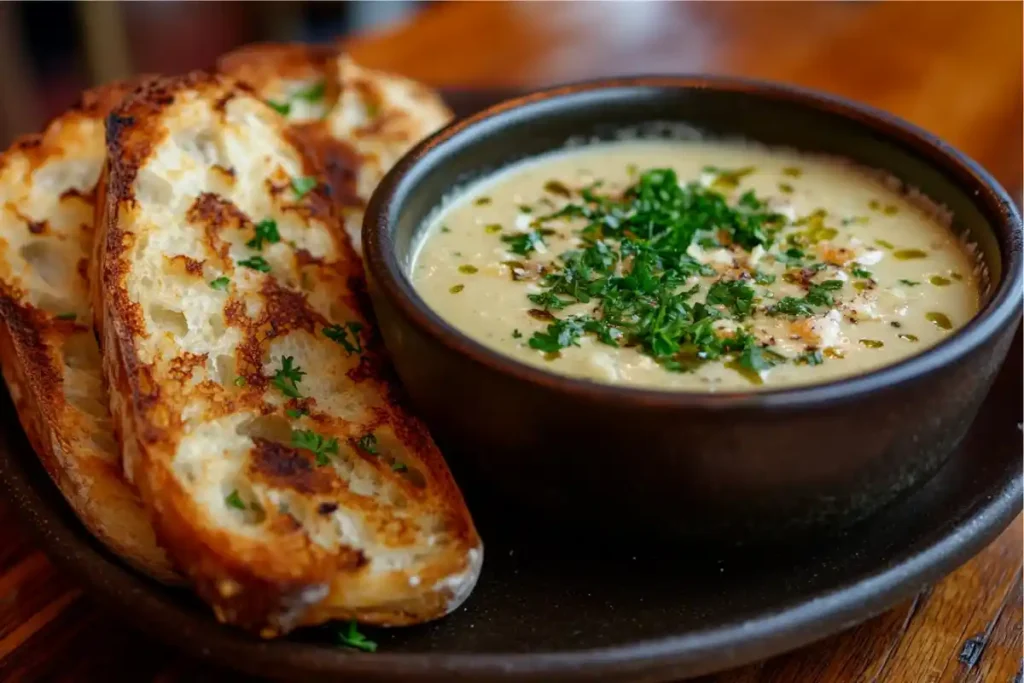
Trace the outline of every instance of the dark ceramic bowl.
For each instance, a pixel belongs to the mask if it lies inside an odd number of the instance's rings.
[[[977,164],[936,138],[890,115],[819,93],[766,83],[703,77],[641,77],[570,85],[514,99],[452,124],[416,147],[388,174],[372,198],[364,221],[363,238],[370,290],[383,335],[403,383],[462,478],[462,486],[486,486],[505,496],[515,511],[528,510],[590,530],[637,529],[730,539],[786,535],[794,530],[844,524],[860,519],[933,473],[964,436],[1006,354],[1022,313],[1022,219],[1004,190]],[[953,210],[955,231],[967,231],[979,247],[991,273],[991,286],[980,311],[965,327],[929,350],[882,369],[827,384],[755,393],[684,393],[620,387],[564,377],[519,363],[471,340],[434,313],[416,293],[407,274],[411,249],[426,217],[454,187],[518,160],[560,148],[572,137],[608,139],[623,128],[654,122],[685,123],[713,137],[734,137],[846,157],[869,167],[885,170]]]

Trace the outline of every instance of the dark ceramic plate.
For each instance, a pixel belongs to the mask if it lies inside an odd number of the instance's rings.
[[[381,646],[376,654],[355,653],[327,645],[329,634],[324,628],[299,634],[285,641],[262,642],[215,623],[208,610],[185,591],[164,588],[129,570],[101,548],[80,525],[43,472],[19,428],[9,399],[0,399],[0,482],[52,558],[108,605],[147,632],[197,657],[255,674],[298,680],[441,681],[666,680],[724,669],[809,643],[873,616],[948,573],[990,542],[1021,510],[1022,341],[1018,333],[1006,363],[969,434],[941,471],[923,487],[848,531],[772,549],[716,549],[691,545],[662,550],[645,545],[627,547],[531,522],[517,524],[517,511],[468,495],[486,545],[486,562],[479,586],[464,607],[437,624],[394,631],[376,630],[369,633]],[[462,112],[493,102],[494,96],[451,96],[451,103]]]

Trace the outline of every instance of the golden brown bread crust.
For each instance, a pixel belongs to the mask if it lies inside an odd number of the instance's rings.
[[[220,619],[270,636],[337,617],[387,625],[412,624],[444,615],[465,598],[478,575],[483,550],[458,488],[423,425],[404,409],[366,299],[361,263],[345,237],[323,183],[297,197],[290,182],[300,175],[322,177],[316,162],[303,155],[284,119],[228,77],[197,73],[149,82],[109,116],[107,180],[98,223],[99,274],[93,290],[103,340],[105,373],[112,387],[114,417],[137,446],[124,452],[163,543]],[[259,219],[274,217],[281,239],[261,248],[268,272],[241,267],[240,258],[257,253],[246,243]],[[307,370],[297,397],[275,388],[274,371],[288,355]],[[335,445],[324,462],[294,442],[296,430],[315,432]],[[327,338],[325,327],[354,324],[355,354]],[[220,276],[230,281],[223,292],[207,284]],[[227,503],[231,493],[242,505]],[[372,447],[360,446],[372,434]]]
[[[135,567],[164,582],[180,582],[156,539],[135,489],[123,479],[101,377],[100,360],[89,322],[88,256],[93,234],[92,208],[94,185],[104,158],[103,118],[133,86],[122,82],[83,93],[80,102],[49,124],[42,133],[22,137],[0,156],[0,363],[22,424],[43,465],[84,525],[102,542]]]
[[[324,172],[355,248],[361,252],[361,230],[363,211],[373,191],[385,174],[403,154],[418,142],[447,123],[452,115],[436,92],[416,82],[391,74],[365,69],[356,64],[338,47],[291,44],[257,44],[229,54],[217,61],[220,71],[245,82],[263,99],[277,103],[293,103],[286,113],[299,143],[306,146]],[[322,83],[322,94],[312,105],[302,97],[289,97],[289,93],[309,92],[310,85]]]

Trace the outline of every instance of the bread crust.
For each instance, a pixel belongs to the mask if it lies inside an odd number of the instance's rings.
[[[164,545],[220,619],[271,637],[299,626],[340,618],[385,625],[411,624],[443,616],[467,597],[479,573],[483,549],[459,490],[425,427],[408,412],[383,350],[366,296],[361,262],[345,236],[317,160],[307,157],[287,121],[240,83],[226,76],[195,72],[184,76],[152,80],[126,100],[108,117],[105,197],[99,208],[98,275],[93,292],[104,348],[104,370],[112,390],[114,418],[134,440],[132,471]],[[296,389],[283,391],[273,378],[288,356],[306,371]],[[256,224],[271,217],[281,238],[257,248],[251,244]],[[332,445],[318,458],[310,447],[296,445],[296,431],[316,434]],[[299,176],[318,179],[317,186],[299,195],[292,183]],[[327,337],[326,328],[348,330],[345,346]],[[265,259],[259,269],[241,266],[243,256]],[[216,290],[208,283],[227,277],[226,289]]]
[[[165,583],[181,582],[159,545],[136,491],[123,477],[103,384],[98,350],[90,324],[88,262],[93,232],[93,204],[95,184],[104,158],[103,118],[135,85],[126,81],[85,92],[75,106],[49,123],[42,133],[21,137],[0,158],[0,364],[22,425],[42,464],[86,528],[130,565]]]
[[[275,103],[296,102],[304,106],[289,107],[286,116],[299,140],[324,170],[335,202],[356,251],[361,253],[361,232],[364,209],[371,195],[386,173],[411,147],[449,122],[453,115],[435,91],[413,80],[359,66],[338,46],[309,46],[298,44],[256,44],[228,54],[217,62],[220,71],[246,83],[259,97]],[[300,97],[290,99],[288,94],[308,92],[314,84],[320,84],[321,97],[311,106]]]

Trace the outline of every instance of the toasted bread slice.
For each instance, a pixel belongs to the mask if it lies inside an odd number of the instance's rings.
[[[221,71],[246,82],[264,99],[283,112],[298,127],[325,169],[335,202],[339,205],[348,232],[357,251],[361,252],[361,227],[365,205],[387,171],[414,145],[446,124],[453,116],[436,92],[417,82],[395,75],[360,67],[338,48],[295,44],[260,44],[247,47],[223,57],[217,65]]]
[[[43,465],[85,526],[101,541],[135,567],[163,581],[179,581],[160,547],[136,492],[122,477],[119,452],[113,433],[97,344],[92,330],[87,263],[93,235],[93,202],[95,186],[105,157],[103,118],[130,88],[127,84],[116,84],[85,93],[79,104],[50,123],[42,134],[24,136],[0,157],[0,363],[22,424]]]
[[[424,426],[404,409],[368,308],[361,263],[346,239],[317,168],[288,137],[293,131],[281,115],[228,77],[199,73],[154,81],[125,101],[109,118],[106,195],[100,202],[100,274],[93,291],[101,321],[105,368],[113,393],[127,400],[111,403],[125,433],[136,436],[135,480],[154,517],[159,538],[220,619],[272,637],[298,626],[340,618],[385,625],[411,624],[445,615],[469,595],[482,565],[482,547],[459,490]]]

